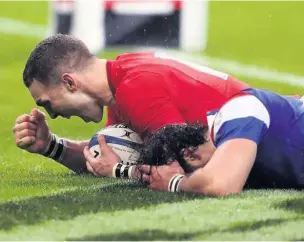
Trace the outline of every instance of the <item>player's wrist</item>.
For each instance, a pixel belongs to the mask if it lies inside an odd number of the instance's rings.
[[[139,168],[141,166],[139,165],[134,164],[133,166],[132,164],[132,169],[130,174],[131,174],[130,178],[137,180],[142,180],[142,173]]]
[[[177,192],[181,191],[181,186],[180,186],[183,180],[185,179],[185,175],[181,174],[176,174],[178,175],[174,175],[170,180],[168,186],[168,191],[171,192]]]
[[[46,157],[54,160],[60,163],[62,162],[64,155],[66,151],[66,141],[63,139],[54,134],[50,134],[50,139],[48,142],[48,144],[44,150],[41,154]]]
[[[46,139],[45,145],[46,146],[42,148],[41,151],[37,152],[38,153],[41,155],[44,155],[50,148],[52,140],[52,136],[53,137],[51,132],[50,131]]]
[[[118,163],[114,165],[112,171],[112,177],[117,178],[121,178],[128,179],[132,178],[132,174],[135,167],[134,165],[125,165],[121,163]]]

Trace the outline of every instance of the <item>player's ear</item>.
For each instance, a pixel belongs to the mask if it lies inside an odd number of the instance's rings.
[[[66,90],[72,91],[70,92],[75,92],[77,88],[77,82],[75,78],[77,78],[71,73],[63,73],[61,77],[63,85],[68,89]]]

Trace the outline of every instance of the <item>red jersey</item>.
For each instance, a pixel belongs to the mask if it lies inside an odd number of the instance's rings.
[[[242,90],[250,86],[224,73],[211,69],[207,67],[174,58],[161,54],[149,52],[141,53],[123,54],[118,56],[116,60],[107,62],[107,72],[109,83],[116,101],[115,107],[108,108],[108,125],[116,123],[124,123],[143,137],[160,128],[168,124],[181,123],[193,123],[199,121],[207,124],[206,112],[220,107],[232,96]]]

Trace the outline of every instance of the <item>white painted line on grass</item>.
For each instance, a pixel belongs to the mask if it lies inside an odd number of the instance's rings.
[[[211,57],[194,54],[191,54],[175,50],[164,49],[152,48],[141,48],[137,50],[152,50],[161,52],[166,53],[179,58],[191,61],[214,68],[220,71],[225,71],[229,74],[233,73],[233,74],[238,76],[251,78],[265,81],[272,82],[284,83],[292,85],[304,87],[304,76],[300,76],[290,73],[282,72],[272,69],[259,67],[254,65],[243,64],[239,62],[231,60],[227,60],[220,58]]]
[[[292,85],[304,87],[304,76],[300,76],[290,73],[282,72],[272,69],[259,67],[254,65],[249,65],[243,64],[237,61],[227,60],[220,58],[211,57],[192,54],[181,52],[181,51],[165,49],[145,48],[140,48],[136,50],[145,50],[149,49],[168,53],[178,57],[192,61],[223,71],[227,72],[228,74],[233,73],[233,75],[266,81],[273,82],[284,83]],[[46,34],[47,27],[42,25],[38,25],[31,23],[21,21],[8,18],[0,18],[0,34],[11,34],[25,36],[35,37],[40,38],[44,38]]]
[[[0,34],[9,34],[23,36],[34,37],[41,38],[45,37],[46,29],[46,27],[42,25],[38,25],[31,23],[21,21],[8,18],[4,18],[0,17]]]

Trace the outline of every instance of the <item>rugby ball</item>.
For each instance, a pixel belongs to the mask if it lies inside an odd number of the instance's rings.
[[[89,147],[90,151],[94,156],[95,158],[100,156],[101,152],[100,151],[100,147],[98,141],[98,135],[104,135],[106,143],[111,146],[113,150],[121,159],[123,164],[127,165],[131,165],[136,163],[139,157],[138,149],[142,146],[143,142],[139,135],[135,132],[127,127],[126,125],[122,124],[116,124],[104,128],[97,132],[91,139],[89,143]]]

